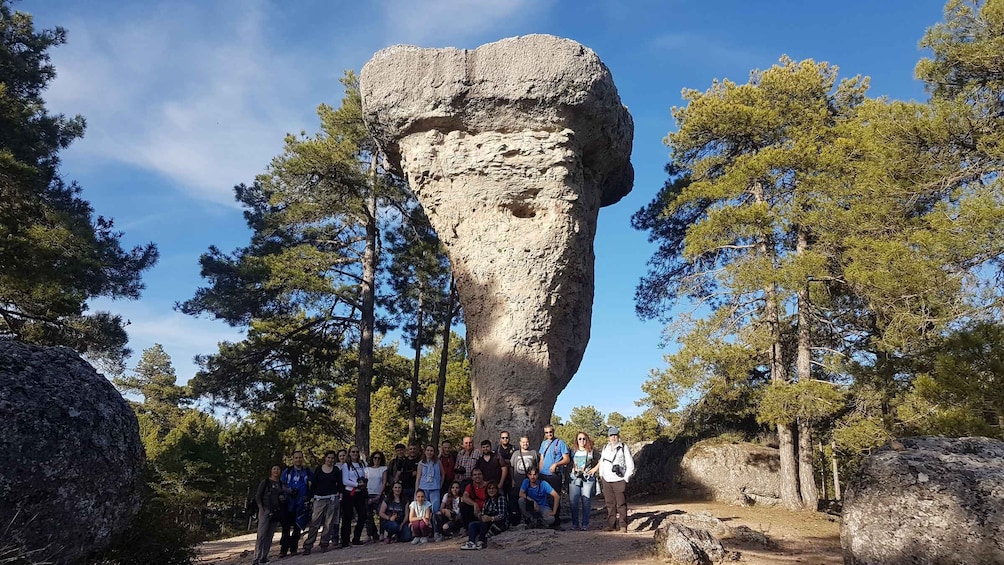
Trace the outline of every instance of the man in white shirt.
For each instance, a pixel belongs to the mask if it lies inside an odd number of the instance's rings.
[[[627,507],[625,493],[627,484],[634,472],[634,465],[632,457],[626,445],[620,442],[619,435],[619,428],[611,426],[608,430],[608,444],[603,448],[600,458],[599,471],[603,484],[603,495],[608,514],[607,519],[608,524],[607,531],[616,531],[620,529],[627,533]]]

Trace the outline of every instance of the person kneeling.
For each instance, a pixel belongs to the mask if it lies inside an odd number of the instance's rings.
[[[538,471],[530,468],[527,473],[527,477],[523,482],[520,489],[518,502],[522,516],[530,527],[550,526],[555,523],[559,502],[559,494],[546,482],[539,480]]]
[[[487,497],[478,520],[470,523],[468,527],[468,541],[460,547],[464,550],[483,549],[491,537],[507,530],[508,526],[508,514],[506,497],[499,492],[498,484],[488,483],[486,487],[486,493]]]

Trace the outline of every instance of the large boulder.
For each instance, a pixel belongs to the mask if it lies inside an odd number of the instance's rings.
[[[758,504],[772,506],[780,503],[780,457],[777,449],[749,443],[724,443],[714,440],[706,440],[691,446],[680,463],[679,487],[681,494],[698,497],[704,497],[723,502],[741,505]]]
[[[942,565],[965,563],[995,564],[1004,563],[1004,442],[985,438],[967,438],[917,437],[896,440],[867,457],[860,472],[845,491],[840,540],[847,565]]]
[[[630,447],[635,467],[635,471],[627,487],[629,496],[658,495],[665,495],[676,489],[680,471],[680,463],[686,451],[686,446],[690,444],[685,441],[675,441],[661,438],[652,442],[640,443]]]
[[[471,50],[394,46],[376,53],[361,71],[360,80],[364,120],[394,169],[403,171],[449,254],[465,318],[472,371],[472,392],[475,411],[475,437],[492,437],[502,428],[539,439],[542,425],[549,422],[556,399],[578,369],[589,338],[594,284],[594,238],[599,208],[617,202],[632,189],[633,173],[630,161],[634,122],[619,98],[609,71],[594,52],[571,40],[544,34],[500,40]]]
[[[0,529],[9,528],[0,545],[18,546],[56,563],[73,563],[91,551],[105,547],[115,534],[125,529],[141,505],[140,490],[144,457],[136,416],[114,386],[74,352],[63,347],[42,347],[0,340]]]

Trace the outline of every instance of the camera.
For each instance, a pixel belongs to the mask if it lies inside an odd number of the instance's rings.
[[[624,472],[623,468],[619,465],[613,465],[612,468],[612,472],[619,477],[623,478],[624,476]]]

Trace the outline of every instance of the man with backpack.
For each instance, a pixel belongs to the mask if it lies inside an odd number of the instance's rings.
[[[302,451],[298,450],[292,453],[292,466],[286,468],[281,475],[281,481],[289,490],[286,504],[281,508],[280,521],[282,528],[279,557],[285,557],[287,553],[295,556],[303,527],[307,524],[301,524],[298,518],[302,515],[306,516],[306,501],[312,482],[312,474],[309,468],[304,465],[304,455]],[[309,523],[309,516],[305,521]]]

